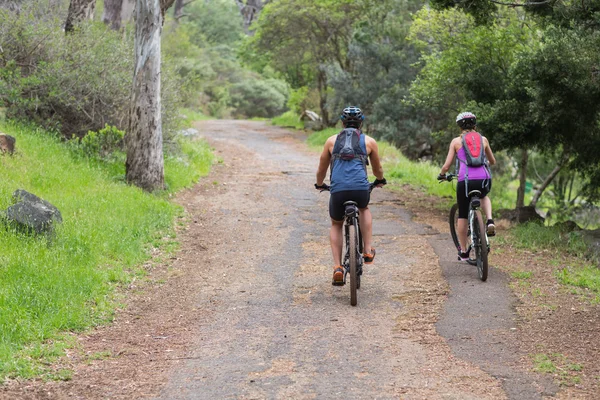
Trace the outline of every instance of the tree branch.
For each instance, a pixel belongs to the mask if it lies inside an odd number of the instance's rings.
[[[495,0],[490,0],[491,2],[495,4],[513,7],[518,7],[535,6],[542,5],[550,3],[555,0],[547,0],[536,2],[515,3],[510,3],[502,2]]]

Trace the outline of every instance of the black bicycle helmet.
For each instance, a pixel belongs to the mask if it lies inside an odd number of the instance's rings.
[[[471,129],[475,128],[476,124],[476,115],[470,112],[461,112],[456,118],[456,122],[458,126],[462,129]]]
[[[344,109],[340,117],[345,127],[346,126],[351,126],[360,127],[365,118],[360,108],[353,106],[349,106]]]

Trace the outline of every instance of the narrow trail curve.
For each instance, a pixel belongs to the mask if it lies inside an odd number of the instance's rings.
[[[435,329],[449,289],[442,275],[434,248],[441,240],[438,230],[412,221],[411,215],[399,205],[398,195],[384,190],[373,192],[371,206],[374,217],[374,245],[378,251],[375,264],[366,268],[357,307],[349,306],[349,289],[330,286],[331,267],[328,233],[327,195],[312,190],[317,159],[288,131],[271,127],[261,122],[233,121],[206,121],[197,126],[223,160],[207,180],[180,199],[192,217],[206,228],[199,240],[207,250],[203,256],[181,254],[184,262],[196,262],[200,282],[195,303],[202,312],[194,341],[187,355],[176,366],[175,370],[159,399],[299,399],[325,398],[330,399],[501,399],[507,397],[500,379],[491,376],[475,364],[457,357]]]

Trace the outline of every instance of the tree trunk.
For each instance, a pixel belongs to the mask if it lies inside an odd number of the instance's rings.
[[[93,20],[95,5],[95,0],[71,0],[68,11],[67,18],[65,24],[65,32],[72,32],[77,24],[81,22],[86,19]]]
[[[176,0],[175,2],[173,15],[175,20],[175,23],[178,23],[180,18],[183,16],[184,0]]]
[[[121,25],[124,25],[131,21],[133,17],[133,13],[135,8],[135,0],[122,0],[121,19]]]
[[[148,191],[164,188],[164,167],[161,118],[161,48],[162,15],[161,0],[137,0],[136,5],[135,54],[135,64],[133,88],[128,131],[125,139],[127,152],[126,171],[126,180]]]
[[[541,196],[544,191],[559,173],[569,159],[569,154],[565,153],[559,162],[551,172],[545,179],[542,184],[537,190],[532,199],[529,205],[535,207]],[[570,197],[570,192],[569,195]]]
[[[244,29],[247,35],[253,35],[253,31],[250,31],[250,27],[253,22],[257,19],[263,7],[267,4],[269,0],[235,0],[238,7],[243,20],[244,25]]]
[[[520,184],[517,192],[517,196],[516,207],[518,208],[524,206],[524,202],[526,181],[527,170],[528,158],[528,150],[525,148],[523,148],[521,154],[521,159],[519,165],[519,180]]]
[[[104,0],[104,9],[102,19],[105,24],[110,26],[114,30],[120,30],[121,26],[122,18],[121,13],[124,0]]]
[[[329,120],[327,106],[327,81],[326,72],[321,68],[318,73],[318,89],[320,98],[319,105],[320,103],[321,121],[322,128],[329,127]]]

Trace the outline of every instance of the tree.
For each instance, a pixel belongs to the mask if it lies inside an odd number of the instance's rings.
[[[136,0],[135,63],[132,96],[129,121],[129,127],[125,139],[127,152],[126,169],[126,180],[148,191],[164,188],[164,168],[161,113],[161,35],[165,10],[171,6],[174,0]]]
[[[254,53],[267,55],[269,62],[273,68],[286,76],[286,80],[295,88],[310,85],[317,88],[319,93],[319,104],[322,121],[328,125],[332,123],[329,118],[328,99],[330,89],[327,73],[327,66],[335,64],[344,71],[349,71],[352,61],[348,56],[348,46],[352,38],[354,24],[359,22],[366,8],[366,3],[347,0],[325,0],[317,2],[310,0],[299,0],[294,2],[278,1],[268,3],[264,8],[259,18],[256,33],[248,42]]]
[[[121,16],[123,4],[123,0],[104,0],[104,9],[102,19],[105,24],[109,26],[114,30],[118,30],[121,28],[122,16]]]
[[[254,33],[249,29],[253,22],[257,20],[260,13],[265,4],[269,3],[269,0],[234,0],[238,6],[241,15],[243,19],[245,33],[249,35]]]
[[[96,0],[71,0],[70,3],[64,29],[66,33],[72,32],[77,24],[87,19],[89,20],[93,19]]]

